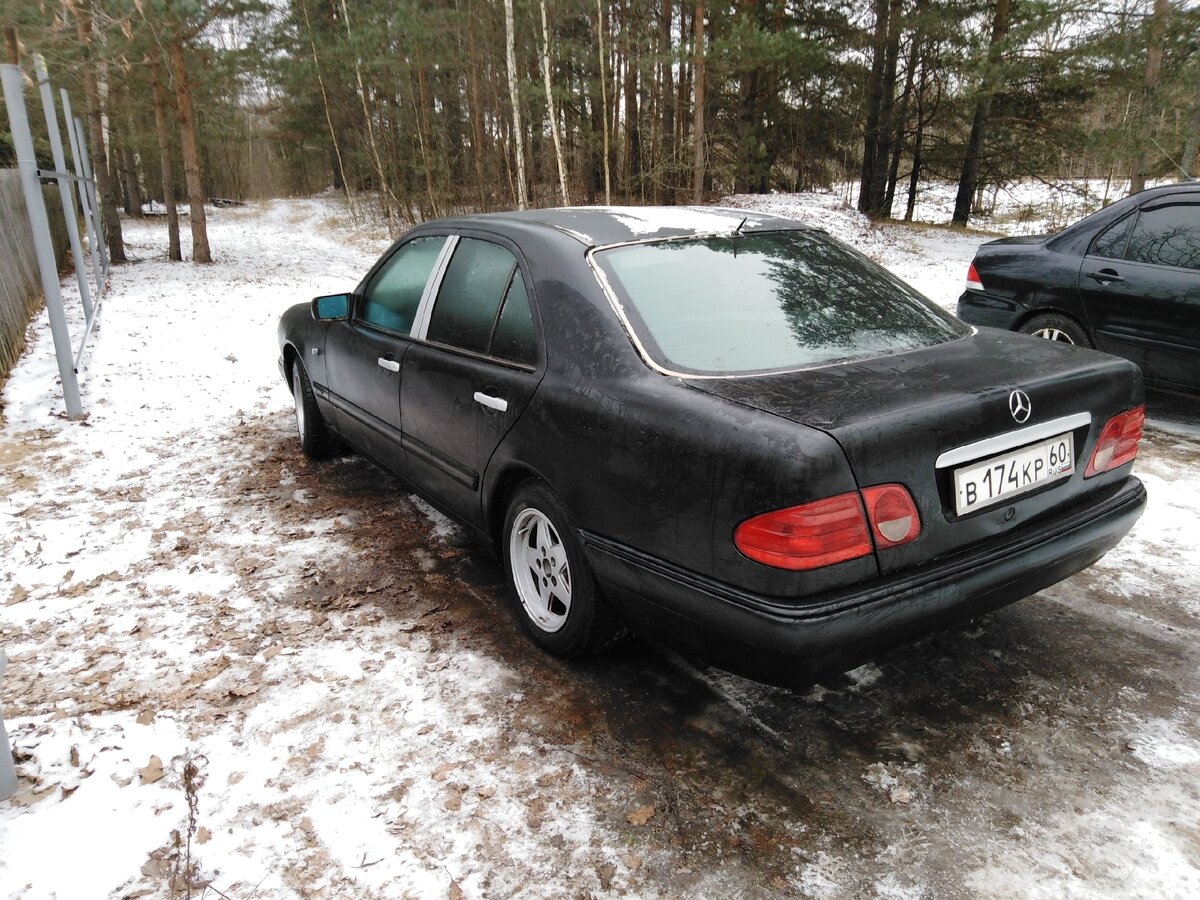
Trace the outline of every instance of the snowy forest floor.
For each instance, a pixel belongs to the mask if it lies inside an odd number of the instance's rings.
[[[166,263],[163,222],[126,220],[133,262],[117,269],[83,377],[87,422],[62,420],[46,317],[31,325],[28,350],[5,389],[0,445],[0,646],[10,655],[0,694],[21,777],[17,797],[0,803],[0,897],[186,896],[188,879],[207,897],[811,896],[817,898],[1200,896],[1200,425],[1187,408],[1154,408],[1136,471],[1150,490],[1150,508],[1126,541],[1093,568],[1022,603],[941,633],[798,695],[698,667],[636,640],[587,664],[562,664],[529,645],[503,599],[499,569],[483,548],[360,457],[309,463],[295,440],[290,397],[276,369],[275,321],[289,304],[352,286],[386,243],[348,230],[332,201],[281,201],[209,212],[214,266]],[[952,309],[979,236],[937,228],[873,227],[828,194],[727,200],[818,222]]]

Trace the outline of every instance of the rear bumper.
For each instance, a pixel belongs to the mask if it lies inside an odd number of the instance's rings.
[[[993,327],[1008,330],[1016,330],[1018,321],[1029,311],[1012,300],[973,290],[967,290],[959,298],[956,311],[957,317],[972,325]]]
[[[885,649],[908,642],[957,619],[982,614],[1029,596],[1091,565],[1121,540],[1143,512],[1147,495],[1140,481],[1132,478],[1018,531],[916,569],[866,582],[842,591],[797,602],[754,595],[675,567],[627,547],[584,532],[588,557],[605,592],[632,629],[732,671],[777,684],[801,686],[825,675],[855,667]]]

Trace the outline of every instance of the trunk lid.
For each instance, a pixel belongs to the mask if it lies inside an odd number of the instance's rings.
[[[921,517],[922,534],[910,544],[877,552],[881,571],[888,574],[954,552],[1027,523],[1126,476],[1124,469],[1084,481],[1082,474],[1103,424],[1113,415],[1143,401],[1140,377],[1135,366],[1104,353],[986,328],[973,335],[918,351],[785,374],[723,379],[687,379],[689,386],[826,432],[840,443],[860,487],[896,482],[908,487]],[[1014,449],[1061,433],[1038,435],[1054,422],[1071,417],[1061,431],[1073,433],[1074,475],[961,516],[956,513],[954,471],[1005,451],[1015,439]],[[1010,395],[1016,389],[1026,393],[1032,409],[1027,421],[1018,423],[1010,411]],[[986,440],[990,442],[978,451],[961,449]],[[958,450],[939,466],[939,457]]]

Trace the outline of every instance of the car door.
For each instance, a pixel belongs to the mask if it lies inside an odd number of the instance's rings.
[[[532,396],[543,371],[527,280],[513,248],[483,237],[463,236],[457,242],[417,337],[405,355],[401,381],[401,423],[409,477],[451,511],[473,523],[482,524],[480,485],[490,457]]]
[[[1169,386],[1200,387],[1200,202],[1166,198],[1150,202],[1101,233],[1093,243],[1080,269],[1079,290],[1100,348],[1138,362],[1149,379]]]
[[[358,447],[388,466],[402,471],[404,462],[401,437],[401,385],[403,360],[411,342],[412,327],[431,286],[449,240],[444,235],[417,237],[403,244],[373,269],[356,295],[351,318],[330,329],[325,342],[327,383],[330,403],[336,408],[337,428]]]

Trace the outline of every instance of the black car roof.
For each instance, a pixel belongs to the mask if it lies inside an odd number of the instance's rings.
[[[644,207],[595,206],[537,209],[465,216],[426,223],[431,226],[478,227],[491,230],[512,226],[544,226],[570,236],[585,246],[592,247],[634,241],[726,232],[733,233],[740,225],[745,231],[809,228],[804,223],[767,213],[729,208],[696,206]]]

